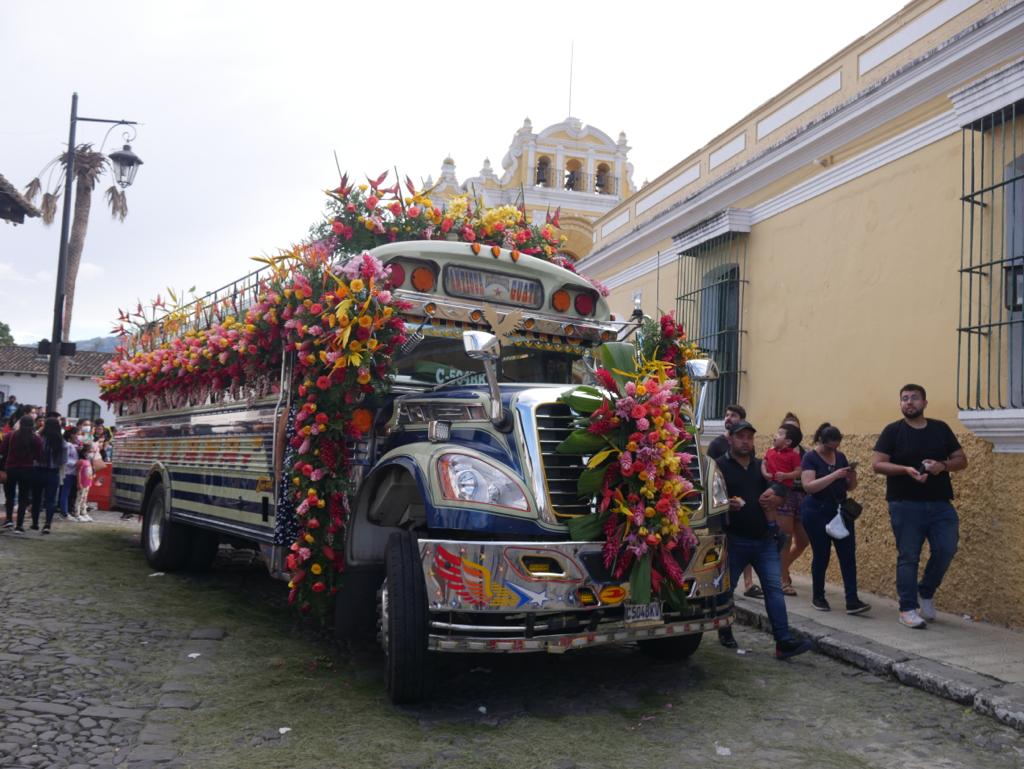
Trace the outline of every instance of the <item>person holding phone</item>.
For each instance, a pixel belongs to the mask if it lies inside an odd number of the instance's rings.
[[[804,455],[801,465],[801,479],[806,496],[801,506],[801,517],[812,548],[812,606],[819,611],[830,611],[831,607],[825,596],[825,577],[833,546],[838,557],[844,585],[846,613],[853,615],[862,614],[870,610],[870,606],[858,597],[854,521],[846,520],[849,536],[837,540],[828,535],[826,527],[849,492],[857,487],[857,471],[838,449],[843,437],[839,429],[826,422],[819,427],[813,438],[814,447]]]
[[[886,498],[897,549],[896,587],[899,598],[899,622],[905,626],[920,629],[936,619],[934,596],[959,547],[958,515],[952,503],[953,491],[950,474],[967,468],[967,459],[955,435],[945,422],[924,417],[927,402],[925,389],[921,385],[907,384],[900,389],[900,407],[904,419],[886,425],[874,447],[873,470],[886,477]],[[918,571],[921,550],[925,540],[929,542],[930,556],[919,583]]]

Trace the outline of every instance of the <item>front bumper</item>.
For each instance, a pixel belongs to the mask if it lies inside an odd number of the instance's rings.
[[[453,652],[562,652],[575,648],[693,634],[731,625],[732,607],[727,574],[724,536],[711,534],[700,538],[683,576],[688,605],[681,613],[664,608],[661,622],[639,625],[625,623],[623,606],[629,601],[628,584],[614,578],[603,565],[602,542],[493,542],[421,539],[418,544],[425,578],[430,628],[429,649]]]

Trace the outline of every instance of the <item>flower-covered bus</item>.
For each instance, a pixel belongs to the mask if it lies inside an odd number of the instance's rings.
[[[431,688],[433,653],[563,651],[606,643],[636,642],[653,653],[683,658],[697,650],[703,632],[730,624],[732,611],[720,521],[729,505],[717,469],[699,449],[700,394],[715,374],[714,363],[694,357],[670,322],[615,321],[599,291],[588,280],[555,264],[508,248],[442,240],[389,243],[340,264],[307,248],[197,304],[150,324],[137,348],[110,367],[102,383],[106,398],[121,411],[113,493],[117,506],[143,514],[143,549],[152,566],[165,570],[206,568],[222,543],[258,548],[273,573],[289,581],[290,598],[302,612],[327,612],[341,638],[376,634],[386,654],[388,693],[396,703],[424,698]]]

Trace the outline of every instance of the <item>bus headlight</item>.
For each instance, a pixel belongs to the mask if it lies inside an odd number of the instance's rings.
[[[707,460],[710,467],[710,475],[711,501],[713,510],[717,511],[720,508],[729,506],[729,497],[725,482],[716,462],[712,460]]]
[[[512,476],[497,467],[477,458],[463,454],[449,453],[441,456],[438,462],[438,471],[441,483],[443,498],[451,500],[465,502],[477,502],[502,506],[524,511],[530,509],[526,497],[520,486]]]

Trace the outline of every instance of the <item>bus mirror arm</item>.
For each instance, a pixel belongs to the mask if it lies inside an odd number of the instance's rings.
[[[466,331],[463,335],[464,347],[467,354],[471,359],[480,360],[483,364],[490,394],[490,420],[499,431],[506,432],[512,431],[512,420],[503,408],[500,387],[498,382],[497,363],[500,357],[500,343],[495,335],[480,331]]]

